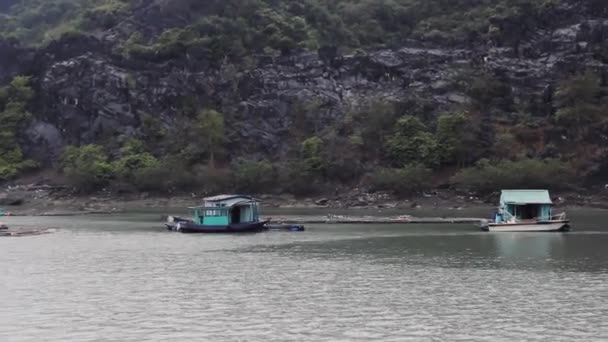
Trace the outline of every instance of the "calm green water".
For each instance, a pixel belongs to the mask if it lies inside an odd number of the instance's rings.
[[[158,213],[92,217],[50,218],[22,217],[3,218],[10,225],[62,227],[56,234],[18,238],[0,238],[0,341],[410,341],[608,341],[608,211],[573,212],[573,233],[484,233],[469,225],[343,226],[311,225],[306,233],[273,232],[238,236],[184,235],[162,231]],[[461,212],[461,216],[479,216],[479,213]]]

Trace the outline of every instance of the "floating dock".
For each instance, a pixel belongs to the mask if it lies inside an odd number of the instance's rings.
[[[429,218],[423,218],[410,216],[406,215],[390,217],[372,216],[350,216],[329,215],[325,216],[304,216],[300,217],[292,216],[271,218],[271,224],[478,224],[486,219],[480,218],[441,218],[437,217]]]

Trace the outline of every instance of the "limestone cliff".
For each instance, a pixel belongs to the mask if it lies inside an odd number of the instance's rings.
[[[253,55],[244,63],[210,61],[202,55],[184,54],[160,61],[124,57],[117,49],[137,28],[152,36],[171,26],[176,17],[162,16],[154,5],[143,5],[110,29],[91,35],[70,35],[41,48],[26,48],[8,40],[0,41],[0,82],[6,82],[16,74],[32,75],[38,96],[32,107],[34,116],[29,126],[26,152],[42,162],[53,162],[66,145],[96,142],[105,137],[124,138],[146,134],[144,122],[151,117],[172,134],[179,134],[181,113],[185,104],[217,108],[224,111],[232,156],[280,158],[293,143],[290,128],[296,119],[295,106],[314,100],[319,103],[317,120],[321,126],[329,126],[344,119],[348,110],[367,101],[378,99],[391,102],[423,101],[429,116],[460,108],[472,102],[467,75],[489,75],[507,85],[506,91],[485,111],[488,116],[499,112],[502,119],[526,107],[533,116],[550,116],[557,106],[553,101],[557,81],[574,71],[593,70],[608,83],[608,60],[599,51],[606,46],[608,38],[608,17],[590,15],[584,4],[574,1],[562,4],[545,23],[538,24],[533,31],[521,33],[516,44],[480,39],[461,45],[412,39],[395,49],[369,50],[344,55],[334,48],[326,47],[314,52],[295,51],[283,56]],[[487,23],[488,29],[508,30],[524,24],[491,19]]]

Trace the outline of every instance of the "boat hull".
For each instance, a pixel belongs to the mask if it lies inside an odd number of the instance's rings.
[[[482,230],[492,232],[564,232],[570,230],[569,221],[551,221],[549,222],[525,223],[502,223],[500,224],[492,223],[482,226]]]
[[[221,234],[249,233],[253,233],[263,231],[267,229],[265,226],[266,222],[253,222],[249,223],[233,224],[225,226],[208,226],[200,225],[190,221],[180,221],[175,224],[173,230],[183,233],[193,234],[194,233]]]

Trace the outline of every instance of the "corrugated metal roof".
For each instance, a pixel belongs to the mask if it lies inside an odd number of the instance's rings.
[[[196,209],[207,208],[212,209],[225,208],[229,208],[236,205],[242,205],[255,204],[260,203],[260,200],[250,196],[242,195],[217,195],[219,196],[208,197],[203,199],[203,204],[199,206],[193,207],[188,208],[191,209]]]
[[[501,195],[501,204],[552,204],[552,202],[548,190],[502,190]]]
[[[225,201],[237,198],[241,198],[245,200],[253,200],[253,197],[242,195],[216,195],[218,196],[208,197],[203,199],[204,201],[209,202],[218,202]]]

